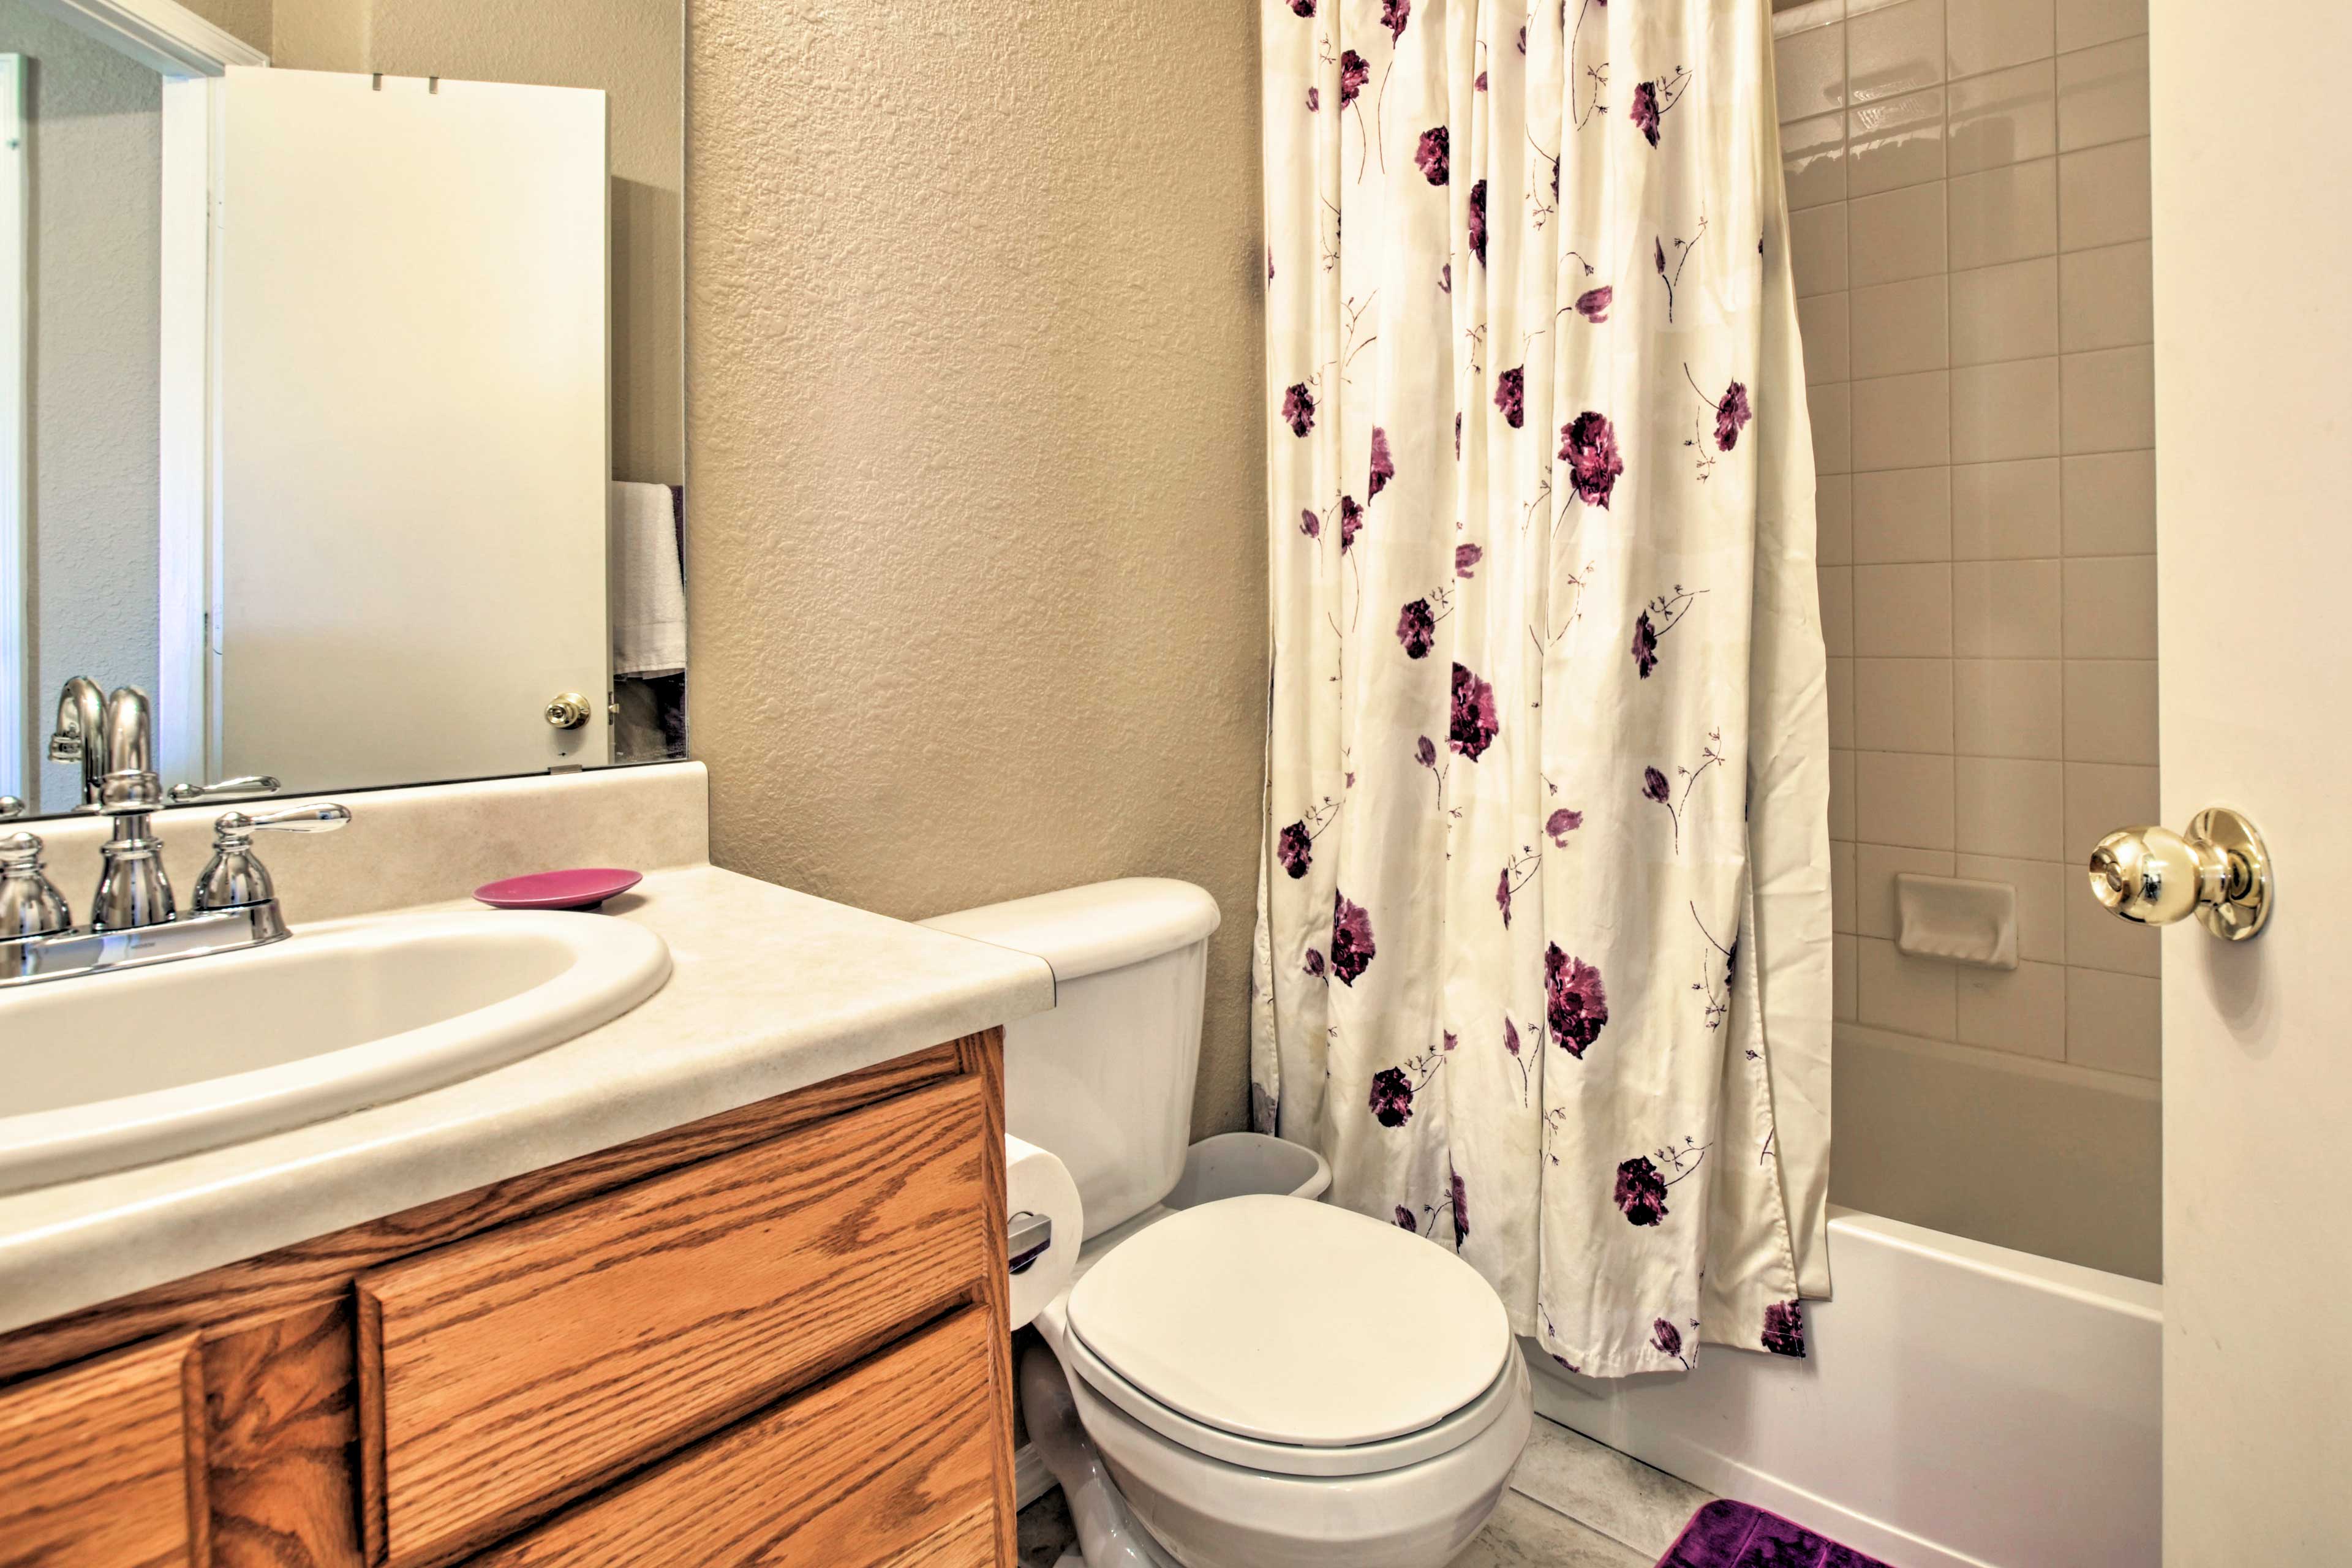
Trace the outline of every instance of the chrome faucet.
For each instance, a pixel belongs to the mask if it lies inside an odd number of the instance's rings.
[[[27,832],[0,837],[0,987],[247,948],[280,940],[289,935],[270,878],[250,848],[252,832],[262,830],[316,832],[336,830],[352,820],[347,807],[327,802],[254,817],[234,810],[217,818],[213,858],[198,880],[191,913],[180,916],[163,862],[162,841],[151,832],[152,816],[167,801],[152,764],[152,723],[149,699],[136,688],[119,688],[100,705],[94,682],[76,677],[60,696],[58,730],[49,742],[51,760],[82,763],[84,800],[78,810],[113,817],[113,837],[101,847],[102,866],[88,927],[74,927],[69,907],[42,871],[43,841]],[[257,777],[173,791],[173,800],[276,790],[278,780]]]

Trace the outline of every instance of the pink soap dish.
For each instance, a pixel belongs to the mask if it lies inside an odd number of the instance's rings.
[[[593,910],[608,899],[630,889],[642,880],[641,872],[622,868],[590,867],[523,875],[488,883],[475,889],[474,898],[499,909],[539,910]]]

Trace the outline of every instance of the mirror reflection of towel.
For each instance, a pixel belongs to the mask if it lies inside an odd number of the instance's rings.
[[[677,486],[618,481],[610,485],[609,533],[613,576],[612,636],[615,675],[650,676],[682,671],[687,662],[686,616],[678,526],[681,493]]]

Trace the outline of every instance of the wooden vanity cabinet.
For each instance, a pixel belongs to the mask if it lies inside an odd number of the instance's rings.
[[[400,1568],[912,1564],[1008,1566],[1014,1561],[1011,1394],[1005,1287],[1001,1031],[993,1031],[0,1337],[0,1568]]]

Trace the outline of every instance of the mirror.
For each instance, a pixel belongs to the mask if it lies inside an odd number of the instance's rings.
[[[27,816],[71,812],[96,795],[104,747],[79,747],[72,679],[148,693],[154,771],[184,799],[229,797],[208,784],[267,775],[290,795],[671,759],[685,755],[681,0],[0,0],[0,795],[21,797]]]

